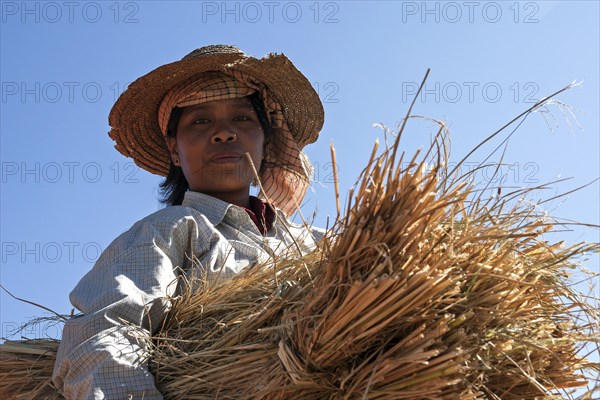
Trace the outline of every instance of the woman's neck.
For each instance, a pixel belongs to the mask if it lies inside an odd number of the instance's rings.
[[[222,192],[201,192],[207,195],[214,197],[231,204],[246,208],[250,208],[250,199],[249,190],[232,191]]]

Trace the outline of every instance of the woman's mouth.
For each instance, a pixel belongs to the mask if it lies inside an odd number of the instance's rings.
[[[220,164],[237,163],[241,161],[243,157],[239,155],[229,154],[223,154],[225,155],[220,155],[212,158],[211,160],[213,163]]]

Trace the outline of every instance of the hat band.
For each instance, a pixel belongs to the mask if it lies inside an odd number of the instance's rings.
[[[168,124],[173,108],[178,107],[182,108],[213,101],[244,97],[252,94],[257,91],[232,77],[221,72],[214,72],[208,72],[191,78],[185,81],[181,84],[171,89],[164,97],[159,108],[158,119],[159,126],[164,136],[167,135]]]

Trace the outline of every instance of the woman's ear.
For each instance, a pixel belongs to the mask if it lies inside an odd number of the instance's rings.
[[[171,159],[174,165],[178,166],[180,165],[180,161],[178,152],[177,147],[177,138],[168,136],[165,138],[167,146],[169,150]]]

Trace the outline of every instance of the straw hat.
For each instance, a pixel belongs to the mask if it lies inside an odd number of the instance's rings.
[[[134,81],[120,96],[111,110],[109,117],[110,130],[109,136],[116,141],[115,148],[124,155],[132,158],[137,165],[154,174],[166,176],[170,166],[169,152],[158,122],[159,107],[165,95],[170,89],[199,74],[210,71],[236,70],[263,83],[276,101],[280,104],[291,134],[300,149],[316,140],[324,122],[324,110],[318,95],[308,80],[292,63],[285,55],[272,53],[260,59],[248,56],[235,46],[225,45],[211,45],[194,50],[179,61],[161,66]]]

